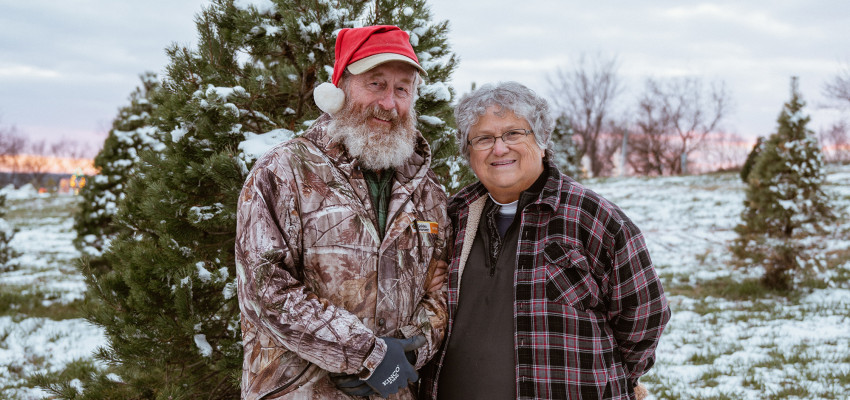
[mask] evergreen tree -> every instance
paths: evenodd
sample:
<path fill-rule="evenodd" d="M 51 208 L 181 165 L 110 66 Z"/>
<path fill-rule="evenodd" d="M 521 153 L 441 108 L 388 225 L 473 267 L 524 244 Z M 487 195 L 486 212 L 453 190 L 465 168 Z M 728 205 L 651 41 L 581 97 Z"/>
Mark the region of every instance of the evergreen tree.
<path fill-rule="evenodd" d="M 9 263 L 16 255 L 14 250 L 9 245 L 15 233 L 15 229 L 4 219 L 6 212 L 5 208 L 6 198 L 6 194 L 0 191 L 0 271 L 4 271 L 10 266 Z"/>
<path fill-rule="evenodd" d="M 101 268 L 105 267 L 101 257 L 104 250 L 115 237 L 122 226 L 113 222 L 119 203 L 125 196 L 126 183 L 133 174 L 134 168 L 139 162 L 139 153 L 147 150 L 162 151 L 165 147 L 151 123 L 151 116 L 154 106 L 151 100 L 154 92 L 159 89 L 159 83 L 154 73 L 148 72 L 140 76 L 141 84 L 129 97 L 130 104 L 120 109 L 101 150 L 94 160 L 95 167 L 99 170 L 98 174 L 86 180 L 88 184 L 81 189 L 80 194 L 82 198 L 81 208 L 75 216 L 75 228 L 77 235 L 74 243 L 92 265 Z"/>
<path fill-rule="evenodd" d="M 123 190 L 124 196 L 113 219 L 122 227 L 103 254 L 109 268 L 82 267 L 90 291 L 86 318 L 105 329 L 109 344 L 96 355 L 110 366 L 101 373 L 79 377 L 85 390 L 81 392 L 68 382 L 40 377 L 41 386 L 63 398 L 238 398 L 242 353 L 234 270 L 235 210 L 239 191 L 253 161 L 273 145 L 301 133 L 320 115 L 312 100 L 312 89 L 332 74 L 335 34 L 341 28 L 377 24 L 394 24 L 409 32 L 414 49 L 428 74 L 420 88 L 417 109 L 420 129 L 433 146 L 435 167 L 447 183 L 457 164 L 450 117 L 453 92 L 445 83 L 457 62 L 446 44 L 447 22 L 431 24 L 429 11 L 422 0 L 371 1 L 338 0 L 250 2 L 246 1 L 216 0 L 196 17 L 199 39 L 197 50 L 173 45 L 167 50 L 170 60 L 161 88 L 152 95 L 153 112 L 151 121 L 164 145 L 160 151 L 139 151 L 141 159 Z"/>
<path fill-rule="evenodd" d="M 567 175 L 579 181 L 582 177 L 581 159 L 578 148 L 573 140 L 574 133 L 570 125 L 568 118 L 562 116 L 557 118 L 555 128 L 552 133 L 550 139 L 550 148 L 554 163 L 556 164 L 562 173 Z"/>
<path fill-rule="evenodd" d="M 735 229 L 739 236 L 731 249 L 742 263 L 764 266 L 765 272 L 763 282 L 772 288 L 789 289 L 793 284 L 795 271 L 799 271 L 814 260 L 807 255 L 800 238 L 816 233 L 821 230 L 822 223 L 833 218 L 828 202 L 828 198 L 821 188 L 824 181 L 822 153 L 813 132 L 806 127 L 810 119 L 803 111 L 804 103 L 800 96 L 795 76 L 792 80 L 791 99 L 784 107 L 778 119 L 778 130 L 766 140 L 749 176 L 742 222 Z"/>
<path fill-rule="evenodd" d="M 741 179 L 744 183 L 748 182 L 749 175 L 754 165 L 757 158 L 761 151 L 765 138 L 761 136 L 757 137 L 757 141 L 748 155 L 744 163 L 740 172 Z"/>

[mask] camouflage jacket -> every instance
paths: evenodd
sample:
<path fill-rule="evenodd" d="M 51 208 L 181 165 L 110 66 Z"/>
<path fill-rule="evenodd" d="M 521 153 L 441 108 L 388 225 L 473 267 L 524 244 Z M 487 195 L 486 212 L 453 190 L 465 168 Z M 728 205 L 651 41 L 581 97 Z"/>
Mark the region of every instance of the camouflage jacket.
<path fill-rule="evenodd" d="M 431 154 L 427 142 L 419 135 L 416 151 L 406 165 L 396 168 L 384 239 L 380 241 L 375 225 L 375 215 L 366 182 L 356 160 L 349 156 L 342 145 L 332 142 L 325 131 L 331 117 L 323 114 L 305 134 L 275 147 L 256 162 L 240 194 L 237 217 L 236 266 L 244 352 L 242 384 L 243 399 L 348 398 L 329 381 L 328 372 L 369 375 L 383 358 L 386 348 L 379 336 L 408 337 L 423 333 L 428 343 L 417 352 L 417 369 L 436 353 L 444 335 L 447 318 L 445 292 L 425 292 L 437 260 L 447 260 L 446 244 L 450 228 L 446 212 L 447 196 L 429 167 Z M 413 398 L 411 392 L 404 390 L 391 398 Z"/>

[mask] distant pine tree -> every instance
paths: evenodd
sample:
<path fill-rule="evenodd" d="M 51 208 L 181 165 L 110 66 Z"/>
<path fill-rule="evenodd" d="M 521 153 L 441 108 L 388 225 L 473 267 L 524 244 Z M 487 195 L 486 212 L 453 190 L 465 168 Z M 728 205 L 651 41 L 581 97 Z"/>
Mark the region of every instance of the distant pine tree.
<path fill-rule="evenodd" d="M 103 253 L 108 269 L 82 267 L 90 291 L 86 319 L 106 329 L 108 343 L 96 356 L 110 366 L 105 372 L 77 377 L 85 390 L 78 391 L 67 376 L 58 380 L 42 374 L 39 384 L 61 398 L 89 399 L 110 398 L 213 399 L 238 398 L 242 364 L 242 353 L 238 303 L 235 294 L 234 246 L 237 196 L 253 162 L 271 146 L 301 133 L 320 115 L 312 99 L 312 88 L 329 79 L 334 59 L 335 33 L 341 28 L 377 24 L 394 24 L 409 32 L 421 63 L 428 72 L 417 103 L 419 125 L 435 153 L 434 165 L 448 188 L 460 187 L 464 180 L 452 138 L 451 102 L 453 94 L 446 82 L 457 63 L 446 42 L 447 22 L 432 24 L 424 1 L 372 1 L 352 0 L 304 2 L 288 0 L 250 3 L 216 0 L 196 17 L 199 39 L 197 51 L 174 45 L 167 50 L 171 60 L 159 91 L 152 97 L 152 122 L 164 144 L 162 151 L 142 151 L 114 218 L 122 227 Z"/>
<path fill-rule="evenodd" d="M 10 268 L 9 262 L 16 256 L 15 251 L 11 248 L 10 243 L 15 233 L 15 230 L 4 218 L 6 214 L 6 193 L 0 193 L 0 271 L 5 271 L 9 266 Z"/>
<path fill-rule="evenodd" d="M 741 179 L 744 183 L 748 183 L 748 179 L 757 158 L 761 151 L 765 138 L 761 136 L 757 138 L 757 141 L 748 155 L 744 163 L 740 172 Z"/>
<path fill-rule="evenodd" d="M 550 148 L 554 162 L 558 167 L 562 173 L 567 175 L 574 179 L 579 180 L 583 177 L 581 163 L 581 158 L 578 148 L 573 140 L 574 133 L 569 123 L 568 119 L 562 116 L 556 120 L 555 128 L 552 133 L 550 139 Z"/>
<path fill-rule="evenodd" d="M 75 216 L 75 228 L 77 235 L 74 243 L 92 265 L 103 269 L 103 251 L 116 236 L 119 230 L 126 229 L 114 219 L 118 208 L 118 204 L 125 196 L 126 185 L 139 162 L 140 153 L 147 150 L 162 151 L 165 147 L 155 127 L 152 126 L 152 113 L 155 105 L 151 103 L 152 96 L 159 88 L 159 83 L 155 74 L 150 71 L 140 76 L 142 84 L 129 96 L 130 104 L 120 109 L 101 150 L 94 160 L 94 166 L 99 170 L 98 174 L 88 179 L 87 184 L 79 191 L 82 197 L 81 208 Z"/>
<path fill-rule="evenodd" d="M 787 289 L 793 286 L 794 274 L 811 261 L 805 254 L 801 238 L 820 231 L 822 223 L 831 220 L 833 216 L 827 196 L 822 189 L 824 178 L 822 153 L 813 132 L 806 127 L 810 118 L 803 113 L 804 102 L 800 98 L 796 76 L 792 81 L 791 99 L 784 107 L 778 119 L 778 131 L 766 140 L 749 176 L 742 222 L 735 229 L 739 236 L 732 247 L 734 253 L 742 263 L 752 266 L 763 266 L 765 270 L 763 281 L 769 287 Z"/>

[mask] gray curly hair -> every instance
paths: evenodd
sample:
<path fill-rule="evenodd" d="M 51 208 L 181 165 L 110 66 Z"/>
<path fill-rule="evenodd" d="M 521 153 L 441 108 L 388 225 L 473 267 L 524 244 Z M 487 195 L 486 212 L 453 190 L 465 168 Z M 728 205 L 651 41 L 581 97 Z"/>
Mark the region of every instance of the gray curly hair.
<path fill-rule="evenodd" d="M 486 84 L 462 96 L 454 110 L 457 127 L 456 135 L 461 153 L 468 162 L 469 158 L 468 135 L 470 130 L 486 112 L 488 107 L 497 106 L 501 108 L 495 115 L 503 116 L 506 111 L 510 110 L 518 117 L 525 119 L 531 127 L 537 144 L 542 150 L 547 150 L 550 137 L 555 125 L 548 102 L 533 91 L 520 83 L 510 81 L 493 84 Z"/>

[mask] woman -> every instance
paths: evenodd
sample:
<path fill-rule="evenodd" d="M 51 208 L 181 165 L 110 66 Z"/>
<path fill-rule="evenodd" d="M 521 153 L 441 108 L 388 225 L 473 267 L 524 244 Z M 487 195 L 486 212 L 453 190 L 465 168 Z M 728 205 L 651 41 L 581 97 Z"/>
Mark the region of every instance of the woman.
<path fill-rule="evenodd" d="M 422 383 L 427 396 L 440 399 L 497 398 L 542 399 L 632 399 L 646 394 L 637 381 L 654 364 L 656 344 L 671 313 L 639 230 L 617 206 L 559 172 L 546 148 L 554 125 L 547 102 L 522 84 L 508 82 L 483 86 L 462 97 L 455 110 L 460 148 L 479 181 L 462 190 L 450 201 L 449 212 L 455 233 L 454 251 L 449 268 L 449 318 L 447 338 L 428 381 Z"/>

